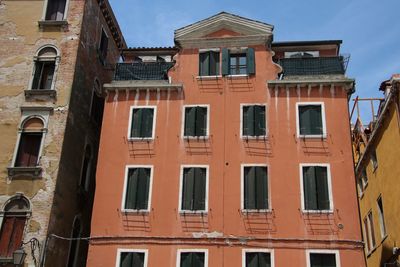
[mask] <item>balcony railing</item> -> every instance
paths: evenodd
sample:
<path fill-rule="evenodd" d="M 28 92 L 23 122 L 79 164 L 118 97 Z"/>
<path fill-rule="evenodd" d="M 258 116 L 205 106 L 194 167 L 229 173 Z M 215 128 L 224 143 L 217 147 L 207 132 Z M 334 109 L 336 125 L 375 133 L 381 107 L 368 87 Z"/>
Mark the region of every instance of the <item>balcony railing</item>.
<path fill-rule="evenodd" d="M 319 57 L 287 58 L 280 59 L 277 63 L 283 68 L 283 76 L 291 76 L 314 75 L 344 75 L 345 73 L 348 60 L 348 57 L 340 56 L 334 57 Z"/>
<path fill-rule="evenodd" d="M 118 81 L 135 80 L 168 80 L 168 70 L 175 64 L 172 62 L 140 62 L 136 63 L 118 63 L 116 66 L 116 70 L 114 76 L 114 80 Z"/>

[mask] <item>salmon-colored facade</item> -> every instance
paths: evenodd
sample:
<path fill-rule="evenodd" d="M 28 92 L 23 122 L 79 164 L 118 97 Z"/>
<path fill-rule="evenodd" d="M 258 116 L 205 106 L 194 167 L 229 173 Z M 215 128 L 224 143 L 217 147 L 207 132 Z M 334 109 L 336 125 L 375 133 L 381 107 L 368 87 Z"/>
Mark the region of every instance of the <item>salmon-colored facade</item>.
<path fill-rule="evenodd" d="M 299 76 L 282 75 L 282 65 L 278 64 L 287 51 L 320 51 L 319 57 L 338 56 L 339 43 L 334 41 L 285 43 L 272 43 L 272 26 L 226 13 L 222 13 L 175 31 L 176 48 L 124 50 L 126 61 L 137 61 L 141 55 L 173 56 L 173 67 L 169 69 L 167 81 L 118 79 L 104 86 L 108 94 L 105 105 L 97 169 L 96 188 L 87 266 L 200 266 L 195 264 L 185 265 L 186 256 L 193 252 L 201 258 L 202 266 L 300 266 L 315 266 L 314 254 L 333 255 L 330 265 L 320 266 L 365 267 L 358 215 L 348 115 L 348 96 L 352 91 L 354 81 L 342 75 L 315 74 Z M 130 169 L 142 169 L 150 170 L 146 209 L 126 209 Z M 304 177 L 306 168 L 320 168 L 325 173 L 326 201 L 326 208 L 308 208 Z M 234 51 L 254 51 L 254 73 L 224 75 L 224 48 Z M 201 209 L 185 208 L 186 172 L 193 168 L 205 171 Z M 257 167 L 265 172 L 262 196 L 265 204 L 253 209 L 247 202 L 247 171 Z M 321 136 L 304 135 L 299 128 L 302 106 L 316 106 L 321 115 Z M 206 114 L 205 133 L 200 137 L 186 136 L 186 117 L 192 107 L 203 107 Z M 148 138 L 133 138 L 135 110 L 152 109 L 153 124 Z M 249 106 L 261 107 L 265 125 L 260 128 L 261 134 L 246 134 L 244 127 Z M 218 54 L 217 66 L 219 70 L 209 75 L 199 75 L 199 53 L 213 51 Z M 122 259 L 130 253 L 142 257 L 139 264 L 123 265 Z M 251 264 L 250 256 L 266 258 L 267 263 Z M 247 52 L 247 73 L 251 69 L 249 53 Z M 235 60 L 230 53 L 231 71 Z"/>

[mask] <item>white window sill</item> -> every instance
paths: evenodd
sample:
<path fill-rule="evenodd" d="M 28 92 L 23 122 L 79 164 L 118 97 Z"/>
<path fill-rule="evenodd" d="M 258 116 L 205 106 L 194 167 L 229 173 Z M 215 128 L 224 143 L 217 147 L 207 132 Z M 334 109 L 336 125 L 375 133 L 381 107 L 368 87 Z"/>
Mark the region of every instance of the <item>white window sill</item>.
<path fill-rule="evenodd" d="M 25 96 L 26 97 L 28 98 L 33 97 L 41 97 L 39 96 L 51 97 L 55 98 L 56 96 L 56 92 L 55 90 L 47 89 L 27 89 L 29 90 L 24 90 Z"/>
<path fill-rule="evenodd" d="M 268 136 L 267 135 L 264 135 L 260 136 L 241 136 L 242 139 L 247 140 L 260 140 L 260 139 L 264 140 L 268 138 Z"/>
<path fill-rule="evenodd" d="M 335 212 L 332 210 L 302 210 L 303 213 L 312 214 L 332 214 Z"/>
<path fill-rule="evenodd" d="M 38 166 L 33 166 L 35 167 L 9 167 L 7 168 L 8 172 L 8 176 L 12 178 L 17 177 L 26 177 L 26 176 L 34 178 L 39 178 L 41 177 L 42 167 Z"/>
<path fill-rule="evenodd" d="M 179 213 L 182 215 L 207 215 L 207 211 L 205 210 L 198 210 L 194 211 L 188 210 L 179 210 Z"/>
<path fill-rule="evenodd" d="M 131 137 L 127 139 L 128 141 L 133 142 L 141 142 L 139 141 L 145 142 L 154 141 L 154 138 L 152 137 L 145 137 L 141 138 L 137 137 Z"/>
<path fill-rule="evenodd" d="M 183 139 L 188 140 L 208 140 L 209 138 L 208 134 L 207 136 L 183 136 Z"/>
<path fill-rule="evenodd" d="M 323 135 L 298 135 L 297 137 L 301 139 L 326 139 L 327 137 L 327 135 L 325 134 L 321 134 Z"/>
<path fill-rule="evenodd" d="M 253 214 L 264 213 L 271 213 L 272 211 L 272 209 L 258 209 L 260 210 L 252 209 L 241 209 L 241 213 L 247 214 L 249 213 Z"/>
<path fill-rule="evenodd" d="M 227 75 L 224 77 L 233 78 L 247 78 L 250 76 L 247 74 L 236 74 L 234 75 Z"/>
<path fill-rule="evenodd" d="M 41 20 L 37 22 L 40 27 L 58 27 L 66 25 L 68 25 L 68 21 L 66 20 Z"/>
<path fill-rule="evenodd" d="M 223 77 L 220 75 L 212 75 L 208 76 L 196 76 L 196 79 L 199 80 L 211 80 L 220 79 Z"/>
<path fill-rule="evenodd" d="M 121 213 L 128 214 L 126 213 L 133 214 L 145 214 L 150 213 L 150 210 L 140 209 L 135 210 L 131 209 L 123 209 L 122 208 Z"/>

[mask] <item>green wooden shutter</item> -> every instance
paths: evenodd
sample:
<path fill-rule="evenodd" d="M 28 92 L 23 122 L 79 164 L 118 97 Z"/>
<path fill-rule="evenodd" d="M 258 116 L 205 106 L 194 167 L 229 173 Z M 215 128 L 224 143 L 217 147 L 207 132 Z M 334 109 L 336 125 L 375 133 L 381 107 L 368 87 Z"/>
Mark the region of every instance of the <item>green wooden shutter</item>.
<path fill-rule="evenodd" d="M 255 167 L 245 167 L 244 170 L 244 209 L 256 209 L 256 180 Z"/>
<path fill-rule="evenodd" d="M 207 134 L 207 108 L 205 107 L 195 107 L 195 131 L 194 135 L 197 136 L 206 136 Z"/>
<path fill-rule="evenodd" d="M 254 48 L 248 48 L 247 51 L 247 74 L 255 74 L 255 53 Z"/>
<path fill-rule="evenodd" d="M 257 253 L 246 253 L 246 267 L 259 267 L 258 264 L 258 257 Z"/>
<path fill-rule="evenodd" d="M 223 48 L 222 51 L 222 62 L 221 66 L 222 70 L 222 75 L 229 75 L 230 64 L 229 57 L 229 50 L 227 48 Z"/>
<path fill-rule="evenodd" d="M 310 255 L 310 267 L 336 267 L 336 261 L 335 254 L 327 254 L 313 253 L 311 254 Z"/>
<path fill-rule="evenodd" d="M 199 54 L 199 75 L 202 76 L 208 76 L 210 72 L 209 66 L 210 64 L 210 57 L 209 52 L 204 52 Z"/>
<path fill-rule="evenodd" d="M 210 70 L 209 75 L 219 75 L 219 60 L 220 62 L 219 56 L 219 52 L 213 51 L 211 51 L 210 54 Z"/>
<path fill-rule="evenodd" d="M 266 167 L 254 167 L 255 171 L 255 179 L 256 189 L 255 187 L 256 193 L 256 209 L 267 209 L 268 207 L 268 186 L 267 175 L 267 171 Z"/>
<path fill-rule="evenodd" d="M 142 111 L 142 119 L 141 123 L 142 125 L 141 130 L 140 137 L 146 137 L 151 138 L 152 136 L 154 113 L 154 109 L 147 108 L 143 108 Z"/>
<path fill-rule="evenodd" d="M 136 209 L 137 203 L 137 191 L 138 185 L 139 169 L 135 168 L 133 169 L 129 169 L 128 172 L 127 185 L 126 190 L 125 205 L 125 209 Z"/>
<path fill-rule="evenodd" d="M 271 254 L 267 253 L 260 252 L 256 254 L 258 254 L 258 267 L 269 267 L 271 266 L 271 262 L 270 255 Z"/>
<path fill-rule="evenodd" d="M 194 168 L 195 177 L 194 184 L 193 210 L 205 210 L 205 204 L 206 198 L 205 200 L 206 194 L 206 169 L 204 168 Z"/>
<path fill-rule="evenodd" d="M 138 168 L 138 173 L 139 173 L 138 177 L 137 190 L 137 194 L 136 209 L 147 209 L 148 207 L 149 192 L 150 178 L 150 169 L 148 168 Z"/>
<path fill-rule="evenodd" d="M 318 166 L 316 167 L 315 168 L 316 181 L 317 195 L 317 204 L 319 210 L 329 210 L 330 208 L 329 193 L 328 187 L 327 168 Z"/>
<path fill-rule="evenodd" d="M 244 106 L 243 109 L 243 136 L 254 136 L 255 134 L 255 129 L 254 125 L 255 119 L 255 113 L 254 106 Z"/>
<path fill-rule="evenodd" d="M 32 88 L 30 89 L 41 89 L 39 85 L 40 85 L 40 80 L 44 65 L 44 62 L 37 61 L 35 64 L 34 76 L 32 84 Z"/>
<path fill-rule="evenodd" d="M 265 115 L 265 106 L 255 106 L 254 109 L 254 118 L 255 122 L 254 129 L 254 135 L 257 136 L 264 136 L 266 132 Z"/>
<path fill-rule="evenodd" d="M 190 267 L 204 267 L 205 261 L 204 263 L 205 257 L 204 253 L 199 252 L 197 253 L 192 253 L 192 266 Z"/>
<path fill-rule="evenodd" d="M 182 205 L 181 209 L 184 210 L 192 210 L 193 208 L 194 185 L 195 179 L 195 173 L 194 168 L 185 168 L 184 171 L 183 183 L 182 194 Z"/>
<path fill-rule="evenodd" d="M 196 113 L 196 108 L 194 107 L 186 107 L 185 110 L 185 127 L 184 136 L 195 136 L 195 131 Z"/>
<path fill-rule="evenodd" d="M 120 263 L 120 267 L 132 267 L 133 265 L 133 253 L 123 252 L 122 254 L 121 252 Z"/>
<path fill-rule="evenodd" d="M 299 118 L 300 134 L 303 135 L 307 135 L 311 134 L 311 124 L 310 111 L 308 106 L 299 106 Z"/>
<path fill-rule="evenodd" d="M 142 122 L 142 116 L 143 110 L 139 108 L 140 109 L 134 109 L 136 108 L 132 109 L 132 116 L 131 133 L 131 137 L 141 137 L 141 131 L 142 125 L 141 120 Z"/>
<path fill-rule="evenodd" d="M 311 133 L 310 134 L 318 135 L 319 134 L 323 134 L 322 124 L 321 107 L 322 106 L 318 106 L 314 105 L 313 106 L 309 106 L 310 131 Z"/>
<path fill-rule="evenodd" d="M 132 265 L 129 267 L 144 267 L 144 255 L 145 257 L 144 253 L 143 253 L 142 253 L 135 252 L 130 254 L 133 254 L 132 259 Z"/>
<path fill-rule="evenodd" d="M 181 253 L 181 256 L 180 267 L 192 267 L 192 265 L 193 253 Z"/>
<path fill-rule="evenodd" d="M 313 166 L 309 166 L 307 167 L 303 167 L 303 181 L 305 209 L 308 210 L 316 210 L 317 208 L 317 198 L 316 189 L 315 174 L 315 170 Z"/>

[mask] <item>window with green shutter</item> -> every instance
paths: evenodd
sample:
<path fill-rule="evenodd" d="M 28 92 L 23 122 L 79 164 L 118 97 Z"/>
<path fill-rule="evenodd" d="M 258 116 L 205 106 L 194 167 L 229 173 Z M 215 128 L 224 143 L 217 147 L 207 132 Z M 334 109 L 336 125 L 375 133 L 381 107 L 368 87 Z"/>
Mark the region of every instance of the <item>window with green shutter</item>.
<path fill-rule="evenodd" d="M 246 105 L 242 107 L 242 136 L 246 137 L 250 137 L 265 136 L 266 134 L 266 107 L 263 105 Z"/>
<path fill-rule="evenodd" d="M 330 203 L 328 179 L 328 172 L 327 167 L 321 166 L 303 166 L 302 169 L 303 174 L 304 206 L 304 210 L 330 210 L 331 208 Z"/>
<path fill-rule="evenodd" d="M 268 183 L 267 166 L 246 166 L 243 170 L 244 175 L 243 178 L 243 186 L 244 184 L 243 193 L 244 194 L 243 201 L 243 208 L 246 210 L 265 210 L 269 208 L 268 203 Z"/>
<path fill-rule="evenodd" d="M 219 66 L 220 60 L 218 51 L 205 51 L 207 52 L 203 52 L 199 53 L 199 75 L 202 76 L 215 76 L 219 75 Z"/>
<path fill-rule="evenodd" d="M 207 180 L 206 182 L 207 176 L 206 178 L 207 169 L 199 167 L 188 167 L 183 169 L 182 185 L 181 206 L 182 211 L 206 211 L 206 188 Z"/>
<path fill-rule="evenodd" d="M 255 52 L 254 48 L 249 48 L 238 51 L 237 49 L 233 49 L 223 48 L 222 51 L 222 75 L 248 75 L 255 74 Z"/>
<path fill-rule="evenodd" d="M 180 267 L 205 267 L 205 253 L 201 252 L 182 252 L 180 255 Z"/>
<path fill-rule="evenodd" d="M 314 135 L 319 136 L 324 135 L 324 131 L 322 113 L 322 105 L 318 104 L 314 105 L 315 104 L 309 104 L 305 105 L 298 105 L 299 123 L 299 136 L 310 136 Z"/>
<path fill-rule="evenodd" d="M 124 208 L 126 210 L 148 210 L 150 181 L 151 168 L 129 168 L 128 173 L 126 179 L 126 188 Z"/>
<path fill-rule="evenodd" d="M 153 138 L 153 123 L 155 110 L 153 107 L 139 108 L 135 107 L 131 109 L 131 121 L 130 138 Z"/>
<path fill-rule="evenodd" d="M 310 253 L 310 267 L 336 267 L 336 254 L 330 253 Z"/>
<path fill-rule="evenodd" d="M 120 255 L 120 262 L 119 267 L 145 267 L 145 253 L 141 252 L 121 252 Z"/>
<path fill-rule="evenodd" d="M 246 263 L 245 267 L 271 267 L 271 257 L 270 253 L 264 252 L 246 252 L 245 255 L 245 263 Z"/>
<path fill-rule="evenodd" d="M 208 108 L 204 106 L 192 106 L 188 107 L 185 107 L 184 130 L 184 137 L 204 137 L 208 135 L 207 122 L 208 112 Z"/>

